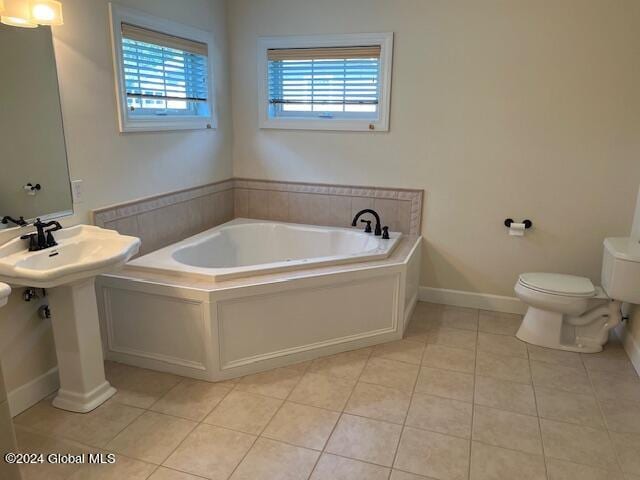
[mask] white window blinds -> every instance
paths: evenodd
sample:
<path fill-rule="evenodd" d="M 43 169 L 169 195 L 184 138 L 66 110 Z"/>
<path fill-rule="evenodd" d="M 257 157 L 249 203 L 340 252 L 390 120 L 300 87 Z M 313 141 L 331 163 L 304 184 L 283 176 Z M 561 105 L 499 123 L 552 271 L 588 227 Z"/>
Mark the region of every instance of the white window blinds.
<path fill-rule="evenodd" d="M 361 118 L 370 118 L 377 114 L 380 97 L 380 62 L 381 46 L 301 48 L 267 49 L 268 71 L 268 100 L 272 116 L 336 116 L 345 115 Z"/>
<path fill-rule="evenodd" d="M 122 55 L 127 104 L 131 115 L 186 115 L 209 116 L 207 101 L 209 92 L 208 81 L 208 49 L 206 44 L 162 33 L 126 23 L 121 23 L 122 41 Z"/>

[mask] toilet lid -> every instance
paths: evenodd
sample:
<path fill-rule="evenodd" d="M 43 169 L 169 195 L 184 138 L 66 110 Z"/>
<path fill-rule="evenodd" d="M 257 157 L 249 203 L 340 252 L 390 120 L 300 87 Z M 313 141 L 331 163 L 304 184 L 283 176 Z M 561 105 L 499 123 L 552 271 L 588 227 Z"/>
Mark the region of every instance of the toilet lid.
<path fill-rule="evenodd" d="M 588 278 L 570 275 L 551 273 L 525 273 L 520 275 L 519 279 L 520 283 L 532 289 L 547 293 L 570 296 L 592 296 L 596 293 L 594 285 Z"/>

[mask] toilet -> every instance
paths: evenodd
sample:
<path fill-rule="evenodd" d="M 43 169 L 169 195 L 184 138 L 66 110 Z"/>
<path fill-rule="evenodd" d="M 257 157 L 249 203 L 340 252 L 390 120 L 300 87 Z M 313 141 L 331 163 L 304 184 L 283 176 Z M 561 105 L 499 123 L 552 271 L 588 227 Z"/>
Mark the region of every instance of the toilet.
<path fill-rule="evenodd" d="M 590 279 L 578 276 L 554 273 L 525 273 L 521 274 L 514 288 L 517 297 L 528 306 L 526 313 L 516 336 L 521 340 L 534 345 L 575 352 L 592 353 L 601 351 L 608 338 L 609 331 L 621 322 L 621 302 L 640 304 L 640 239 L 633 237 L 605 238 L 604 245 L 604 256 L 601 277 L 602 287 L 595 287 Z"/>

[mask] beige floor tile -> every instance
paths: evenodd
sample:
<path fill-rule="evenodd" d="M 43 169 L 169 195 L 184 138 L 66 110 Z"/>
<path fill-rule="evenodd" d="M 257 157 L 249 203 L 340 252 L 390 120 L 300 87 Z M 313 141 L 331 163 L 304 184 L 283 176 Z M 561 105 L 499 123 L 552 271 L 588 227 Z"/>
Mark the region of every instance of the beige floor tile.
<path fill-rule="evenodd" d="M 403 336 L 403 339 L 421 343 L 426 344 L 429 334 L 428 329 L 421 325 L 416 325 L 415 323 L 411 323 L 406 329 Z"/>
<path fill-rule="evenodd" d="M 531 361 L 531 370 L 534 386 L 539 387 L 554 388 L 572 393 L 587 394 L 591 394 L 592 390 L 590 382 L 585 370 L 581 368 L 574 368 L 534 361 Z"/>
<path fill-rule="evenodd" d="M 527 359 L 509 356 L 497 355 L 484 351 L 479 350 L 476 362 L 476 374 L 524 384 L 531 384 L 531 377 L 529 363 Z"/>
<path fill-rule="evenodd" d="M 607 401 L 601 402 L 602 411 L 608 429 L 612 431 L 624 433 L 633 433 L 640 434 L 640 402 L 622 399 L 617 401 Z"/>
<path fill-rule="evenodd" d="M 474 402 L 479 405 L 483 405 L 513 412 L 536 416 L 537 413 L 533 388 L 529 385 L 520 384 L 496 379 L 488 377 L 478 376 L 476 378 Z"/>
<path fill-rule="evenodd" d="M 172 388 L 182 380 L 182 378 L 174 375 L 130 366 L 113 362 L 105 362 L 105 371 L 107 379 L 118 391 L 112 399 L 117 402 L 141 408 L 148 408 Z"/>
<path fill-rule="evenodd" d="M 535 387 L 537 405 L 539 416 L 544 418 L 589 426 L 600 429 L 604 429 L 604 422 L 596 398 L 592 395 L 575 394 L 555 389 L 551 389 L 540 387 Z"/>
<path fill-rule="evenodd" d="M 255 436 L 205 424 L 201 424 L 190 433 L 173 453 L 162 463 L 167 467 L 205 477 L 212 480 L 227 480 L 230 475 L 252 446 L 256 438 Z"/>
<path fill-rule="evenodd" d="M 77 441 L 95 447 L 103 447 L 121 431 L 145 411 L 144 410 L 126 405 L 120 404 L 110 400 L 96 409 L 86 414 L 74 413 L 58 409 L 52 406 L 49 399 L 45 399 L 15 418 L 15 423 L 37 430 L 45 434 Z"/>
<path fill-rule="evenodd" d="M 376 420 L 344 414 L 340 419 L 326 447 L 327 452 L 342 456 L 390 467 L 392 463 L 402 428 L 402 426 Z"/>
<path fill-rule="evenodd" d="M 389 475 L 389 469 L 387 468 L 325 453 L 321 457 L 310 479 L 311 480 L 387 480 Z"/>
<path fill-rule="evenodd" d="M 543 455 L 542 444 L 537 417 L 510 412 L 477 405 L 474 410 L 473 421 L 473 439 L 490 445 L 517 450 L 527 453 Z"/>
<path fill-rule="evenodd" d="M 463 349 L 436 344 L 427 344 L 422 361 L 422 365 L 429 367 L 458 371 L 466 373 L 474 373 L 476 356 L 473 350 Z"/>
<path fill-rule="evenodd" d="M 196 421 L 201 421 L 227 394 L 232 388 L 228 386 L 223 386 L 213 383 L 188 379 L 184 379 L 156 402 L 150 409 L 157 412 L 189 419 Z"/>
<path fill-rule="evenodd" d="M 599 400 L 604 401 L 617 401 L 621 400 L 640 401 L 640 381 L 636 375 L 622 372 L 615 372 L 591 371 L 589 375 L 593 384 L 594 389 Z"/>
<path fill-rule="evenodd" d="M 499 335 L 482 332 L 478 333 L 478 351 L 486 352 L 497 355 L 520 357 L 521 358 L 528 359 L 526 344 L 515 337 L 516 336 Z"/>
<path fill-rule="evenodd" d="M 360 377 L 360 381 L 385 386 L 403 391 L 407 393 L 411 393 L 415 384 L 416 378 L 418 374 L 419 366 L 402 362 L 380 358 L 371 358 L 368 362 Z"/>
<path fill-rule="evenodd" d="M 393 469 L 389 480 L 428 480 L 427 477 L 422 476 L 409 473 Z"/>
<path fill-rule="evenodd" d="M 428 394 L 468 402 L 472 401 L 474 385 L 474 376 L 469 374 L 426 367 L 421 367 L 415 389 L 416 392 Z"/>
<path fill-rule="evenodd" d="M 442 312 L 441 321 L 441 326 L 449 328 L 453 328 L 476 331 L 478 330 L 478 310 L 469 308 L 446 306 Z"/>
<path fill-rule="evenodd" d="M 77 454 L 88 453 L 93 450 L 85 446 L 61 439 L 51 438 L 44 435 L 26 430 L 22 427 L 16 425 L 16 437 L 19 451 L 23 453 L 37 453 L 48 454 L 53 452 L 57 453 L 79 455 Z M 82 465 L 74 464 L 59 464 L 36 463 L 21 465 L 21 471 L 23 480 L 65 480 L 71 475 L 79 469 Z"/>
<path fill-rule="evenodd" d="M 243 377 L 241 381 L 235 387 L 235 391 L 244 391 L 280 399 L 285 399 L 295 387 L 303 375 L 297 369 L 281 368 L 271 370 Z"/>
<path fill-rule="evenodd" d="M 462 480 L 467 478 L 469 462 L 469 441 L 464 439 L 427 431 L 406 427 L 403 432 L 394 466 L 401 470 L 442 480 Z"/>
<path fill-rule="evenodd" d="M 232 391 L 225 398 L 203 421 L 207 423 L 232 429 L 251 434 L 259 434 L 275 414 L 282 403 L 282 400 L 246 392 L 236 391 Z"/>
<path fill-rule="evenodd" d="M 545 419 L 541 419 L 542 435 L 545 455 L 549 457 L 607 469 L 617 469 L 616 457 L 607 432 L 583 426 L 568 424 Z"/>
<path fill-rule="evenodd" d="M 611 432 L 611 439 L 621 467 L 625 474 L 640 475 L 640 455 L 637 453 L 640 452 L 640 435 L 635 434 Z"/>
<path fill-rule="evenodd" d="M 192 430 L 197 424 L 191 421 L 148 411 L 139 417 L 112 440 L 107 445 L 107 449 L 136 459 L 160 465 L 169 455 Z"/>
<path fill-rule="evenodd" d="M 447 328 L 443 327 L 441 328 L 437 328 L 429 332 L 427 339 L 427 343 L 444 345 L 452 347 L 461 348 L 472 350 L 476 348 L 477 333 L 476 331 Z"/>
<path fill-rule="evenodd" d="M 555 459 L 547 458 L 547 470 L 549 480 L 623 480 L 622 473 L 618 471 L 604 470 L 593 467 Z"/>
<path fill-rule="evenodd" d="M 342 411 L 353 389 L 355 381 L 337 377 L 331 377 L 327 375 L 307 372 L 295 388 L 289 398 L 289 400 L 317 407 L 338 411 Z"/>
<path fill-rule="evenodd" d="M 527 348 L 530 360 L 575 368 L 583 368 L 582 361 L 578 353 L 546 348 L 527 344 Z"/>
<path fill-rule="evenodd" d="M 411 398 L 409 394 L 398 390 L 383 386 L 365 383 L 358 383 L 353 392 L 345 409 L 346 413 L 397 423 L 403 423 L 406 416 Z"/>
<path fill-rule="evenodd" d="M 149 480 L 201 480 L 201 477 L 192 475 L 187 473 L 183 472 L 176 471 L 165 467 L 159 467 L 149 478 Z"/>
<path fill-rule="evenodd" d="M 486 445 L 476 442 L 472 442 L 472 447 L 470 480 L 546 480 L 545 465 L 544 459 L 541 455 L 537 455 Z"/>
<path fill-rule="evenodd" d="M 143 480 L 147 479 L 156 468 L 156 465 L 147 463 L 137 460 L 131 459 L 121 455 L 117 455 L 115 464 L 84 464 L 67 480 Z"/>
<path fill-rule="evenodd" d="M 485 311 L 479 311 L 479 331 L 495 334 L 510 335 L 515 335 L 520 326 L 522 321 L 522 315 Z"/>
<path fill-rule="evenodd" d="M 472 404 L 451 399 L 416 393 L 413 397 L 406 421 L 406 425 L 418 428 L 465 438 L 470 438 L 471 434 Z"/>
<path fill-rule="evenodd" d="M 263 438 L 259 438 L 231 477 L 231 480 L 306 480 L 311 473 L 319 456 L 319 452 L 289 445 L 279 442 Z"/>
<path fill-rule="evenodd" d="M 289 402 L 285 402 L 263 432 L 261 436 L 299 446 L 318 450 L 322 450 L 340 415 L 339 413 L 318 408 Z"/>
<path fill-rule="evenodd" d="M 582 355 L 582 360 L 586 369 L 591 372 L 593 371 L 612 372 L 616 373 L 625 372 L 634 375 L 635 371 L 631 362 L 625 351 L 621 349 L 616 349 L 612 351 L 605 351 L 595 354 L 586 354 Z"/>
<path fill-rule="evenodd" d="M 310 372 L 319 373 L 355 381 L 359 377 L 367 362 L 369 355 L 358 351 L 350 351 L 326 357 L 319 358 L 313 361 L 308 371 Z"/>
<path fill-rule="evenodd" d="M 400 341 L 391 342 L 379 345 L 373 349 L 372 356 L 419 365 L 421 363 L 422 357 L 425 348 L 424 343 L 407 340 L 398 340 Z"/>
<path fill-rule="evenodd" d="M 441 304 L 435 304 L 424 302 L 417 302 L 412 318 L 416 323 L 424 323 L 428 322 L 439 321 L 444 310 L 445 306 Z"/>

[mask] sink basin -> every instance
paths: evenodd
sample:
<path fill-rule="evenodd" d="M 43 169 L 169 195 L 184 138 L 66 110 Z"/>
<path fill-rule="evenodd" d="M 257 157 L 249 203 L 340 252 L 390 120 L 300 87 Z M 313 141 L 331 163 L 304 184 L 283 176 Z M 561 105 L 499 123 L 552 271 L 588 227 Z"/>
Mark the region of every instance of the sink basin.
<path fill-rule="evenodd" d="M 11 290 L 9 286 L 3 283 L 0 283 L 0 307 L 2 307 L 7 304 L 8 298 L 11 292 Z"/>
<path fill-rule="evenodd" d="M 15 285 L 46 289 L 46 298 L 49 308 L 58 364 L 60 387 L 52 405 L 65 410 L 86 413 L 96 408 L 116 393 L 105 377 L 94 277 L 123 265 L 138 251 L 141 242 L 138 238 L 121 235 L 115 231 L 102 229 L 94 226 L 80 225 L 55 232 L 54 236 L 59 245 L 36 252 L 28 252 L 26 241 L 16 238 L 0 247 L 0 281 Z M 0 307 L 5 301 L 3 295 L 9 292 L 8 287 L 0 282 Z"/>
<path fill-rule="evenodd" d="M 26 247 L 27 243 L 19 238 L 13 240 L 0 247 L 0 280 L 12 284 L 40 288 L 50 288 L 74 282 L 99 275 L 122 265 L 138 251 L 141 242 L 138 238 L 121 235 L 115 231 L 84 225 L 80 225 L 58 231 L 53 234 L 59 246 L 35 252 L 27 252 Z"/>

